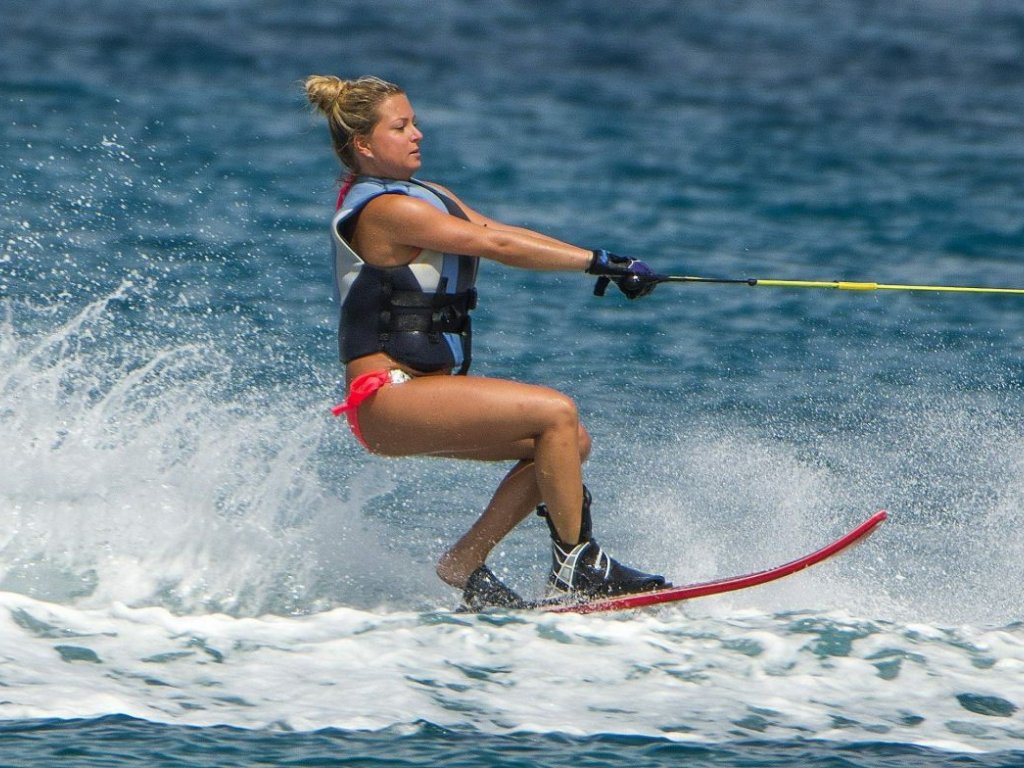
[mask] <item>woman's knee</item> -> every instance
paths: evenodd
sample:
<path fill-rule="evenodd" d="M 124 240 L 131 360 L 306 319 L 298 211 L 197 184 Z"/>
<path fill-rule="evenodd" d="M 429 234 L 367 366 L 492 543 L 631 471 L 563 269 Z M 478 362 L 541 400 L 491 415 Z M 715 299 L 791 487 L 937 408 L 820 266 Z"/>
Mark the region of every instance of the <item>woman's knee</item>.
<path fill-rule="evenodd" d="M 592 446 L 592 441 L 588 431 L 581 423 L 578 408 L 574 400 L 569 396 L 559 392 L 555 392 L 548 402 L 547 420 L 548 428 L 572 430 L 576 433 L 576 440 L 581 462 L 586 460 L 590 454 Z"/>
<path fill-rule="evenodd" d="M 555 392 L 546 401 L 545 416 L 549 427 L 578 430 L 580 425 L 579 413 L 575 401 L 569 396 L 559 392 Z"/>

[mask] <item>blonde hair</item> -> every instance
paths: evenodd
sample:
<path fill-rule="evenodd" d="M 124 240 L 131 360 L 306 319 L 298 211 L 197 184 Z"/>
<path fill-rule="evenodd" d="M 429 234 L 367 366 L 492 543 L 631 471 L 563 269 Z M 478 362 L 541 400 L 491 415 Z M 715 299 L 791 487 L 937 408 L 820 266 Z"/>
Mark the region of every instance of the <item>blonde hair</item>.
<path fill-rule="evenodd" d="M 335 76 L 311 75 L 304 82 L 305 92 L 310 103 L 320 112 L 326 116 L 335 153 L 343 164 L 352 171 L 357 171 L 355 150 L 352 143 L 354 138 L 369 136 L 379 119 L 379 105 L 388 98 L 405 92 L 398 86 L 374 76 L 367 76 L 351 80 L 344 80 Z"/>

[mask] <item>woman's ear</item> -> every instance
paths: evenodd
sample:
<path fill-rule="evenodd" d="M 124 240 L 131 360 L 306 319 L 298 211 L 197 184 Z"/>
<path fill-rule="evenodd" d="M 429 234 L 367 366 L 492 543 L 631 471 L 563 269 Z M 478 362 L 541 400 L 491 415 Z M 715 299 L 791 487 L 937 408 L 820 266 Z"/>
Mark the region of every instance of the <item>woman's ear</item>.
<path fill-rule="evenodd" d="M 354 136 L 352 140 L 352 144 L 357 154 L 368 158 L 372 158 L 373 154 L 368 137 L 362 136 Z"/>

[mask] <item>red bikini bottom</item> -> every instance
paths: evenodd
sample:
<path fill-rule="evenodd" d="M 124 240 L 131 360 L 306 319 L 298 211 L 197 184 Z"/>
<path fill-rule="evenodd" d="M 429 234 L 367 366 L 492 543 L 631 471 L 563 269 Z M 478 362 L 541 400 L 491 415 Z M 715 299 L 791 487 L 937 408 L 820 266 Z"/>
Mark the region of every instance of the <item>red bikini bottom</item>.
<path fill-rule="evenodd" d="M 364 447 L 370 450 L 361 430 L 358 417 L 358 408 L 365 400 L 373 395 L 380 389 L 389 384 L 400 384 L 411 380 L 410 376 L 400 369 L 391 369 L 370 372 L 357 377 L 351 382 L 346 399 L 341 403 L 332 408 L 332 412 L 336 417 L 344 413 L 355 436 Z"/>

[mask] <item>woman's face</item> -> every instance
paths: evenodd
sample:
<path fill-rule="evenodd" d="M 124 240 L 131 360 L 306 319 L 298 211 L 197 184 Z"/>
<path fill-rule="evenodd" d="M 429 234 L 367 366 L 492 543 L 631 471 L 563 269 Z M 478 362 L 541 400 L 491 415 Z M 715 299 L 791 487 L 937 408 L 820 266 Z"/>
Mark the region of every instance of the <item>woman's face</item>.
<path fill-rule="evenodd" d="M 359 138 L 356 143 L 361 172 L 368 175 L 399 179 L 408 179 L 421 167 L 420 144 L 423 134 L 417 127 L 412 106 L 405 94 L 396 94 L 384 100 L 379 107 L 379 119 L 369 137 Z"/>

